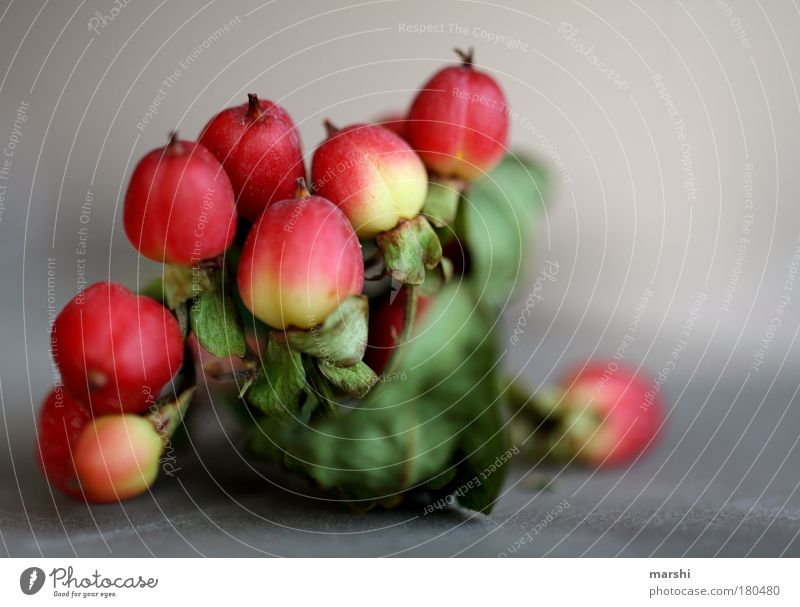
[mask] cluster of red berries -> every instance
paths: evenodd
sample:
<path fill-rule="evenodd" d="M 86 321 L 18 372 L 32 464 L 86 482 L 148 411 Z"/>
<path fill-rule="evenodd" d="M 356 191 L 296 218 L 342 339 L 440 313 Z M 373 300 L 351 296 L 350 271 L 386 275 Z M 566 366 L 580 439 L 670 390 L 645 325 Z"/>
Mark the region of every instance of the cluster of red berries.
<path fill-rule="evenodd" d="M 155 406 L 155 399 L 181 367 L 184 356 L 183 337 L 177 320 L 162 304 L 148 297 L 135 295 L 122 285 L 106 282 L 94 284 L 73 298 L 58 315 L 52 329 L 52 352 L 64 383 L 50 392 L 39 415 L 38 452 L 43 471 L 53 485 L 69 495 L 97 502 L 117 501 L 146 491 L 156 477 L 165 439 L 150 418 L 139 415 Z"/>
<path fill-rule="evenodd" d="M 471 57 L 464 56 L 461 64 L 441 70 L 420 90 L 406 118 L 385 124 L 356 124 L 338 130 L 327 122 L 328 138 L 314 151 L 308 187 L 299 133 L 289 115 L 279 104 L 250 95 L 247 104 L 226 109 L 212 118 L 196 141 L 181 140 L 173 133 L 167 145 L 145 154 L 133 171 L 125 198 L 123 222 L 127 237 L 141 255 L 171 267 L 195 269 L 219 262 L 244 226 L 246 232 L 234 280 L 241 300 L 254 316 L 273 329 L 314 329 L 349 297 L 362 294 L 365 267 L 360 243 L 390 232 L 421 214 L 429 193 L 429 183 L 443 178 L 467 182 L 493 168 L 504 155 L 507 131 L 506 103 L 502 91 L 493 78 L 473 67 Z M 38 438 L 39 461 L 49 482 L 68 495 L 98 502 L 122 500 L 147 490 L 156 477 L 167 434 L 155 415 L 165 398 L 178 393 L 176 378 L 181 369 L 194 364 L 186 342 L 189 330 L 172 308 L 148 296 L 134 294 L 120 284 L 105 282 L 92 285 L 70 301 L 56 319 L 51 336 L 52 352 L 64 382 L 48 395 L 40 415 Z M 371 323 L 369 338 L 381 355 L 370 364 L 382 368 L 398 338 L 393 322 Z M 375 319 L 386 318 L 386 311 L 375 310 Z"/>
<path fill-rule="evenodd" d="M 146 491 L 157 477 L 161 458 L 176 424 L 174 415 L 165 423 L 166 411 L 177 411 L 178 424 L 193 389 L 193 349 L 199 344 L 219 356 L 200 336 L 185 306 L 200 290 L 219 288 L 223 303 L 232 291 L 252 314 L 275 332 L 314 333 L 348 299 L 361 296 L 366 275 L 362 243 L 371 241 L 383 255 L 386 273 L 410 286 L 402 290 L 401 300 L 414 297 L 426 273 L 440 265 L 442 245 L 428 221 L 440 228 L 452 221 L 461 190 L 500 162 L 506 148 L 508 109 L 502 90 L 491 76 L 475 68 L 470 54 L 462 54 L 462 63 L 440 71 L 420 89 L 407 115 L 378 124 L 355 124 L 339 130 L 326 122 L 328 136 L 314 152 L 308 183 L 300 137 L 290 116 L 279 104 L 250 95 L 247 103 L 223 110 L 208 122 L 197 141 L 180 140 L 174 133 L 167 144 L 146 154 L 135 167 L 125 196 L 123 222 L 127 237 L 142 256 L 166 265 L 164 272 L 193 277 L 187 294 L 186 283 L 164 287 L 161 298 L 135 294 L 115 282 L 96 283 L 72 299 L 58 316 L 51 332 L 52 353 L 64 382 L 48 395 L 39 418 L 38 450 L 43 471 L 53 485 L 70 496 L 101 502 L 122 500 Z M 363 364 L 375 382 L 398 344 L 402 329 L 414 322 L 403 315 L 426 306 L 389 305 L 389 296 L 374 300 L 366 344 L 338 365 Z M 578 450 L 590 450 L 594 460 L 618 438 L 615 408 L 608 408 L 612 420 L 598 438 L 584 436 Z M 237 243 L 232 280 L 214 282 L 208 273 L 225 268 L 224 256 Z M 420 255 L 417 272 L 393 266 L 389 255 L 396 255 L 402 266 L 410 252 Z M 569 387 L 570 403 L 583 403 L 590 397 L 576 390 L 586 377 Z M 651 423 L 634 436 L 649 438 L 655 432 Z M 621 461 L 631 454 L 621 449 L 610 456 Z M 302 351 L 305 356 L 320 356 L 314 348 Z M 243 338 L 240 359 L 249 354 Z M 290 349 L 303 342 L 281 341 Z M 328 366 L 322 375 L 333 377 Z"/>

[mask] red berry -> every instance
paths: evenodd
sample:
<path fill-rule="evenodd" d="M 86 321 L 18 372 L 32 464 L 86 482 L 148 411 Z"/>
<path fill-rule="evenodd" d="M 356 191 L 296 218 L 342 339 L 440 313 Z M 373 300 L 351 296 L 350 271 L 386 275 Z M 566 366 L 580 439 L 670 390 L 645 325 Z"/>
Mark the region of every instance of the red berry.
<path fill-rule="evenodd" d="M 378 125 L 357 124 L 338 131 L 329 126 L 330 135 L 313 154 L 312 177 L 314 190 L 340 207 L 353 225 L 359 237 L 370 238 L 395 227 L 401 220 L 414 218 L 424 205 L 429 181 L 424 166 L 417 155 L 405 141 L 390 131 Z"/>
<path fill-rule="evenodd" d="M 259 100 L 255 94 L 249 94 L 249 103 L 223 110 L 208 122 L 199 139 L 222 163 L 233 185 L 237 198 L 237 205 L 240 215 L 254 222 L 270 203 L 292 197 L 297 179 L 305 176 L 300 138 L 288 113 L 279 105 L 267 100 Z"/>
<path fill-rule="evenodd" d="M 104 282 L 94 284 L 71 300 L 56 318 L 51 337 L 53 355 L 61 373 L 65 387 L 74 397 L 89 405 L 95 414 L 115 412 L 142 412 L 155 400 L 164 386 L 179 371 L 183 358 L 183 338 L 177 320 L 165 307 L 151 298 L 135 295 L 119 283 Z"/>
<path fill-rule="evenodd" d="M 491 76 L 474 68 L 471 56 L 465 56 L 462 65 L 445 68 L 434 75 L 425 85 L 414 100 L 407 119 L 407 139 L 431 171 L 443 177 L 453 177 L 471 181 L 493 168 L 500 160 L 505 152 L 508 128 L 507 104 L 502 90 Z"/>
<path fill-rule="evenodd" d="M 397 345 L 402 333 L 405 316 L 405 309 L 408 293 L 408 287 L 402 287 L 392 298 L 392 294 L 387 294 L 370 303 L 370 315 L 369 320 L 368 343 L 363 361 L 376 373 L 380 375 L 386 367 Z M 432 299 L 428 297 L 418 297 L 414 325 L 418 326 Z"/>
<path fill-rule="evenodd" d="M 103 503 L 119 501 L 137 496 L 147 490 L 156 479 L 163 446 L 161 437 L 150 422 L 145 418 L 133 415 L 110 415 L 97 418 L 82 431 L 75 444 L 74 458 L 78 479 L 88 501 Z"/>
<path fill-rule="evenodd" d="M 615 363 L 609 364 L 603 360 L 588 364 L 584 370 L 577 370 L 565 377 L 561 384 L 565 392 L 562 402 L 565 409 L 581 416 L 582 420 L 590 419 L 592 423 L 577 423 L 572 425 L 572 430 L 567 430 L 569 439 L 579 459 L 593 466 L 613 466 L 628 463 L 653 443 L 663 420 L 663 408 L 660 398 L 651 392 L 647 379 Z"/>
<path fill-rule="evenodd" d="M 407 135 L 407 123 L 406 116 L 398 112 L 383 115 L 373 122 L 378 125 L 391 131 L 406 141 Z"/>
<path fill-rule="evenodd" d="M 173 140 L 165 147 L 151 151 L 139 163 L 133 173 L 125 199 L 123 221 L 126 234 L 133 245 L 142 255 L 156 261 L 182 265 L 194 265 L 205 259 L 213 258 L 223 253 L 234 240 L 237 217 L 231 183 L 216 158 L 202 145 L 187 141 Z"/>
<path fill-rule="evenodd" d="M 342 212 L 328 200 L 319 196 L 281 201 L 271 205 L 252 228 L 245 243 L 238 271 L 238 285 L 243 302 L 254 315 L 272 327 L 282 329 L 290 326 L 310 328 L 319 324 L 349 296 L 360 293 L 363 286 L 363 264 L 359 242 L 352 227 Z"/>
<path fill-rule="evenodd" d="M 39 464 L 47 480 L 60 491 L 72 497 L 81 498 L 81 492 L 73 462 L 72 452 L 77 438 L 91 418 L 89 409 L 69 395 L 66 391 L 59 387 L 51 391 L 44 402 L 39 416 L 37 453 Z"/>

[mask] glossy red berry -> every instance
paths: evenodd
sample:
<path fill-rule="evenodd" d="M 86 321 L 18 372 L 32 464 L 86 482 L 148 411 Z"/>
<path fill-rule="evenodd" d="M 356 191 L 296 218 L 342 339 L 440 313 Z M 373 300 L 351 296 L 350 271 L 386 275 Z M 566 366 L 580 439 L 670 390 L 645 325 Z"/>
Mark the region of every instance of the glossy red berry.
<path fill-rule="evenodd" d="M 116 502 L 134 497 L 146 491 L 156 479 L 163 447 L 162 438 L 147 419 L 133 415 L 110 415 L 97 418 L 87 425 L 80 434 L 75 444 L 74 457 L 77 476 L 87 501 L 101 503 Z"/>
<path fill-rule="evenodd" d="M 307 329 L 322 323 L 347 297 L 360 293 L 363 286 L 363 263 L 359 241 L 352 227 L 342 212 L 324 197 L 307 195 L 303 198 L 286 200 L 272 204 L 252 228 L 245 243 L 238 269 L 237 279 L 242 301 L 255 316 L 274 328 L 282 329 L 291 326 Z"/>
<path fill-rule="evenodd" d="M 51 391 L 45 400 L 39 415 L 37 438 L 37 460 L 47 480 L 60 491 L 72 497 L 81 498 L 81 492 L 73 462 L 73 452 L 76 441 L 81 432 L 91 419 L 91 414 L 88 408 L 68 394 L 64 389 L 59 387 Z"/>
<path fill-rule="evenodd" d="M 413 102 L 406 123 L 407 139 L 431 171 L 440 176 L 472 181 L 494 167 L 505 153 L 508 128 L 508 109 L 503 92 L 492 76 L 474 68 L 471 55 L 463 55 L 463 64 L 446 68 L 438 72 L 426 83 Z"/>
<path fill-rule="evenodd" d="M 177 320 L 163 305 L 148 297 L 135 295 L 119 283 L 104 282 L 94 284 L 71 300 L 57 317 L 53 327 L 51 339 L 53 355 L 58 365 L 65 386 L 71 395 L 90 406 L 95 415 L 113 412 L 140 412 L 148 408 L 179 369 L 183 359 L 183 338 Z"/>
<path fill-rule="evenodd" d="M 288 113 L 280 105 L 267 100 L 259 100 L 256 95 L 250 93 L 248 103 L 224 110 L 211 119 L 202 132 L 200 140 L 217 158 L 223 165 L 233 185 L 240 215 L 254 222 L 269 204 L 292 197 L 297 179 L 305 176 L 300 137 Z"/>
<path fill-rule="evenodd" d="M 134 170 L 125 198 L 123 218 L 125 232 L 133 246 L 144 256 L 156 261 L 181 265 L 194 265 L 203 260 L 213 258 L 223 253 L 232 242 L 235 235 L 237 217 L 232 186 L 220 163 L 205 147 L 197 143 L 172 139 L 166 147 L 153 150 L 142 159 Z"/>
<path fill-rule="evenodd" d="M 616 363 L 609 364 L 604 361 L 596 361 L 567 375 L 560 384 L 565 391 L 562 401 L 563 409 L 573 414 L 572 419 L 566 419 L 568 441 L 579 459 L 593 466 L 613 466 L 629 463 L 653 443 L 663 420 L 663 405 L 658 395 L 651 392 L 650 384 L 644 377 Z"/>
<path fill-rule="evenodd" d="M 360 238 L 371 238 L 396 226 L 401 220 L 414 218 L 423 207 L 427 193 L 428 179 L 424 166 L 417 155 L 405 141 L 389 130 L 377 125 L 357 124 L 340 130 L 330 127 L 328 139 L 315 151 L 312 163 L 312 177 L 314 190 L 337 205 L 346 214 Z"/>
<path fill-rule="evenodd" d="M 407 138 L 407 123 L 406 116 L 398 112 L 383 115 L 373 122 L 378 125 L 391 131 L 406 141 Z"/>
<path fill-rule="evenodd" d="M 398 292 L 385 294 L 370 303 L 368 343 L 363 360 L 375 373 L 380 375 L 385 369 L 397 346 L 403 331 L 408 293 L 408 287 L 402 287 Z M 418 326 L 433 298 L 418 296 L 417 300 L 414 326 Z"/>

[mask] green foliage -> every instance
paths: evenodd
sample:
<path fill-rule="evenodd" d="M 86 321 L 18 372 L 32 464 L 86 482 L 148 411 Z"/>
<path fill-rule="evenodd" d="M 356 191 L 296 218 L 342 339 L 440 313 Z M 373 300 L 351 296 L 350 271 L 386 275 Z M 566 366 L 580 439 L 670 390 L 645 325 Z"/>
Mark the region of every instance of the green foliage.
<path fill-rule="evenodd" d="M 474 183 L 464 195 L 460 208 L 459 231 L 470 249 L 472 265 L 471 276 L 475 291 L 483 302 L 495 307 L 504 305 L 523 276 L 525 262 L 529 256 L 537 223 L 535 219 L 542 205 L 547 183 L 542 170 L 531 161 L 519 156 L 509 155 L 485 178 Z"/>
<path fill-rule="evenodd" d="M 215 356 L 231 356 L 244 357 L 247 348 L 244 331 L 234 299 L 225 292 L 221 282 L 215 282 L 211 288 L 198 293 L 190 305 L 189 313 L 191 328 L 202 347 Z"/>
<path fill-rule="evenodd" d="M 450 482 L 485 469 L 484 463 L 501 456 L 505 447 L 501 415 L 502 398 L 495 383 L 496 353 L 484 320 L 476 310 L 468 288 L 449 286 L 442 291 L 415 339 L 403 350 L 401 365 L 406 379 L 381 384 L 353 411 L 340 417 L 321 419 L 314 429 L 295 424 L 287 429 L 265 422 L 253 433 L 251 446 L 258 453 L 288 452 L 310 477 L 324 487 L 337 489 L 354 500 L 381 502 L 413 490 L 441 486 L 442 480 Z M 503 468 L 496 470 L 482 494 L 468 497 L 470 508 L 489 510 L 502 484 Z"/>

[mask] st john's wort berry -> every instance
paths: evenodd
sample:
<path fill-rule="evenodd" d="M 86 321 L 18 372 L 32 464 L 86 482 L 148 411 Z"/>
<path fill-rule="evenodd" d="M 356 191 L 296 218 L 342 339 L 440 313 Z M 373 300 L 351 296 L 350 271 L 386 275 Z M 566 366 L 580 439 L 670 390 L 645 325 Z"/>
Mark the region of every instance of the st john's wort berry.
<path fill-rule="evenodd" d="M 231 183 L 217 159 L 202 144 L 178 140 L 173 136 L 167 146 L 151 151 L 139 162 L 132 175 L 125 198 L 123 220 L 125 231 L 131 243 L 142 255 L 156 261 L 187 266 L 221 255 L 232 242 L 235 235 L 237 217 Z"/>
<path fill-rule="evenodd" d="M 425 203 L 428 181 L 424 166 L 417 155 L 405 141 L 390 130 L 374 124 L 355 124 L 339 131 L 328 123 L 329 136 L 314 153 L 312 164 L 312 180 L 315 191 L 335 204 L 344 212 L 361 238 L 370 238 L 396 227 L 400 221 L 416 217 Z"/>
<path fill-rule="evenodd" d="M 435 74 L 422 88 L 414 100 L 408 115 L 405 127 L 409 143 L 417 152 L 429 170 L 438 176 L 471 181 L 493 168 L 501 159 L 505 152 L 508 128 L 508 109 L 503 91 L 493 77 L 473 66 L 472 52 L 467 54 L 459 52 L 463 59 L 462 64 L 445 68 Z"/>
<path fill-rule="evenodd" d="M 382 115 L 374 121 L 374 123 L 393 132 L 400 137 L 405 140 L 407 136 L 407 123 L 406 116 L 399 112 L 395 112 Z"/>
<path fill-rule="evenodd" d="M 60 491 L 72 497 L 81 498 L 81 492 L 73 460 L 73 452 L 77 438 L 92 418 L 88 407 L 72 397 L 60 386 L 51 391 L 44 401 L 39 415 L 37 434 L 37 460 L 47 480 Z"/>
<path fill-rule="evenodd" d="M 75 468 L 80 485 L 87 501 L 102 503 L 120 501 L 134 497 L 146 491 L 156 479 L 163 447 L 162 437 L 147 418 L 134 415 L 107 415 L 96 418 L 84 427 L 76 441 L 74 451 Z"/>
<path fill-rule="evenodd" d="M 561 413 L 568 413 L 563 419 L 564 430 L 571 451 L 583 462 L 596 467 L 623 465 L 632 461 L 654 442 L 664 417 L 663 406 L 659 397 L 652 394 L 650 385 L 645 377 L 615 363 L 611 367 L 604 361 L 593 361 L 582 369 L 578 368 L 565 376 L 561 383 L 564 393 L 560 403 Z"/>
<path fill-rule="evenodd" d="M 180 368 L 183 360 L 183 337 L 176 318 L 160 303 L 148 297 L 135 295 L 122 285 L 111 282 L 101 282 L 91 286 L 71 300 L 56 318 L 52 331 L 51 340 L 54 358 L 61 373 L 64 385 L 70 394 L 91 407 L 94 414 L 144 411 Z"/>
<path fill-rule="evenodd" d="M 368 342 L 363 361 L 379 376 L 385 369 L 400 342 L 406 315 L 406 304 L 409 294 L 409 287 L 403 286 L 395 293 L 387 293 L 371 301 L 370 306 Z M 415 328 L 419 326 L 433 298 L 417 296 L 416 311 L 414 322 Z"/>
<path fill-rule="evenodd" d="M 233 185 L 237 200 L 237 208 L 241 216 L 254 222 L 270 203 L 290 198 L 293 194 L 297 178 L 305 177 L 300 137 L 288 113 L 279 104 L 266 100 L 259 100 L 255 94 L 250 94 L 248 103 L 226 109 L 211 119 L 202 132 L 200 140 L 216 157 L 223 165 Z"/>
<path fill-rule="evenodd" d="M 310 196 L 303 185 L 296 198 L 271 204 L 251 229 L 244 246 L 237 273 L 238 286 L 243 303 L 256 317 L 276 329 L 291 327 L 306 329 L 319 325 L 348 297 L 360 293 L 363 286 L 364 274 L 360 245 L 352 226 L 339 208 L 321 196 Z"/>

